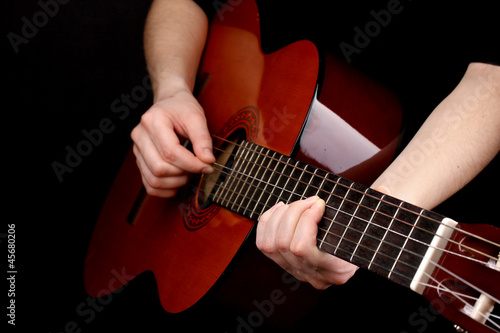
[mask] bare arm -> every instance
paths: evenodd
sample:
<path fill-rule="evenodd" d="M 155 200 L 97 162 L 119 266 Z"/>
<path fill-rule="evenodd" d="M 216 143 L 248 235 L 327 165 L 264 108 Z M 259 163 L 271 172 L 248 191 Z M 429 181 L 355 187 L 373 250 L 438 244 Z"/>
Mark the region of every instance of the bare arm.
<path fill-rule="evenodd" d="M 439 104 L 401 154 L 375 182 L 373 186 L 384 186 L 394 196 L 424 208 L 431 209 L 439 204 L 455 193 L 476 176 L 498 153 L 500 146 L 500 67 L 485 64 L 473 63 L 469 67 L 462 80 L 450 95 Z"/>
<path fill-rule="evenodd" d="M 192 94 L 197 71 L 207 36 L 208 22 L 206 15 L 198 5 L 190 0 L 154 0 L 147 18 L 144 34 L 144 43 L 146 59 L 153 84 L 154 104 L 142 117 L 140 122 L 131 134 L 134 144 L 134 152 L 148 194 L 164 197 L 170 197 L 176 194 L 178 188 L 186 184 L 188 180 L 188 173 L 212 172 L 210 164 L 214 161 L 211 138 L 207 128 L 204 111 Z M 193 146 L 194 155 L 181 145 L 181 138 L 189 138 Z"/>
<path fill-rule="evenodd" d="M 144 32 L 144 42 L 145 54 L 149 72 L 153 80 L 154 94 L 155 100 L 166 98 L 174 91 L 180 89 L 193 90 L 197 71 L 207 36 L 208 22 L 206 15 L 198 5 L 190 0 L 155 0 L 152 4 L 146 22 Z"/>
<path fill-rule="evenodd" d="M 460 189 L 481 171 L 496 155 L 500 148 L 500 67 L 481 64 L 471 64 L 463 78 L 454 91 L 439 104 L 401 154 L 374 183 L 372 187 L 401 199 L 429 209 L 439 204 Z M 309 282 L 316 288 L 323 289 L 332 284 L 340 284 L 346 282 L 356 271 L 356 267 L 317 249 L 315 239 L 317 232 L 317 224 L 320 220 L 325 208 L 324 202 L 318 198 L 313 198 L 286 205 L 281 204 L 272 208 L 261 216 L 257 229 L 257 247 L 278 264 L 301 280 Z"/>
<path fill-rule="evenodd" d="M 203 110 L 192 94 L 196 74 L 207 34 L 207 19 L 201 9 L 190 0 L 154 0 L 145 26 L 145 45 L 146 57 L 154 88 L 155 103 L 143 116 L 140 124 L 133 130 L 134 150 L 146 189 L 150 194 L 167 197 L 175 195 L 177 188 L 186 184 L 188 172 L 212 172 L 209 164 L 214 161 L 211 139 L 207 128 Z M 464 77 L 454 91 L 437 107 L 402 153 L 375 182 L 372 186 L 382 191 L 425 208 L 432 208 L 460 189 L 484 168 L 499 151 L 500 143 L 500 67 L 480 64 L 471 64 Z M 356 271 L 357 267 L 316 249 L 317 223 L 323 214 L 325 206 L 322 200 L 314 198 L 295 202 L 289 205 L 277 205 L 261 216 L 257 231 L 257 246 L 269 257 L 301 280 L 309 282 L 318 289 L 347 281 Z M 189 138 L 193 144 L 194 155 L 181 146 L 179 137 Z"/>

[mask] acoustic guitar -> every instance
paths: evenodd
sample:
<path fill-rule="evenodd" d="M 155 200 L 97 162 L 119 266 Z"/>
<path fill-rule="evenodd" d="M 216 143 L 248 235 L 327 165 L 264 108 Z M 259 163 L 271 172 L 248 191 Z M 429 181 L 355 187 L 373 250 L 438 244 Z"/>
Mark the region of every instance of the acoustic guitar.
<path fill-rule="evenodd" d="M 133 154 L 128 154 L 102 209 L 89 245 L 84 272 L 85 287 L 91 296 L 98 297 L 113 291 L 143 272 L 152 271 L 156 279 L 160 301 L 166 311 L 176 313 L 186 310 L 199 301 L 219 280 L 251 233 L 260 215 L 279 201 L 289 203 L 315 194 L 326 201 L 326 210 L 317 234 L 317 244 L 320 249 L 376 273 L 425 297 L 447 318 L 464 330 L 476 333 L 500 331 L 500 229 L 489 225 L 463 224 L 366 187 L 391 161 L 397 147 L 401 126 L 401 107 L 394 94 L 331 56 L 320 54 L 312 41 L 299 41 L 270 54 L 264 54 L 261 47 L 258 9 L 253 0 L 244 0 L 236 5 L 226 4 L 212 22 L 199 73 L 197 96 L 206 113 L 209 130 L 213 133 L 216 158 L 213 174 L 193 179 L 193 185 L 170 199 L 151 197 L 145 193 Z M 115 274 L 124 270 L 127 274 L 117 281 Z"/>

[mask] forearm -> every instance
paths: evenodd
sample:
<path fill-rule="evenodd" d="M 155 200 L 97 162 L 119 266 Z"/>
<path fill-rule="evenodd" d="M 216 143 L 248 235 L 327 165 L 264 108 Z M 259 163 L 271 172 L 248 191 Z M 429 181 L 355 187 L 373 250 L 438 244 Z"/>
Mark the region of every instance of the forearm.
<path fill-rule="evenodd" d="M 207 36 L 208 22 L 206 15 L 198 5 L 190 0 L 155 0 L 152 5 L 146 21 L 144 32 L 144 43 L 146 60 L 153 85 L 155 101 L 171 96 L 173 90 L 184 89 L 193 89 L 200 60 Z"/>
<path fill-rule="evenodd" d="M 372 187 L 383 186 L 388 188 L 391 195 L 425 208 L 430 209 L 438 205 L 464 186 L 482 170 L 498 153 L 500 145 L 500 67 L 480 64 L 471 64 L 460 83 L 448 97 L 439 104 L 408 145 L 398 157 L 374 183 Z"/>

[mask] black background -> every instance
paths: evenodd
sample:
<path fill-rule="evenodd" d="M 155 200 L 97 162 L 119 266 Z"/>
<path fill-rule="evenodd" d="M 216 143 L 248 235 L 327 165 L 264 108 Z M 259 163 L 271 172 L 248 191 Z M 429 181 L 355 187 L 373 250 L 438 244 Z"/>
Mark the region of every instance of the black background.
<path fill-rule="evenodd" d="M 21 36 L 25 19 L 33 23 L 33 15 L 42 10 L 38 2 L 2 1 L 2 50 L 3 84 L 2 91 L 3 177 L 8 186 L 4 189 L 3 212 L 5 222 L 1 232 L 6 233 L 6 223 L 16 223 L 16 331 L 63 332 L 74 323 L 81 332 L 121 331 L 174 332 L 208 329 L 223 332 L 237 332 L 237 317 L 246 315 L 236 313 L 218 302 L 208 299 L 188 313 L 175 316 L 165 313 L 158 300 L 152 275 L 147 273 L 134 280 L 91 317 L 77 313 L 77 308 L 93 301 L 86 294 L 83 285 L 83 265 L 89 240 L 102 203 L 124 156 L 131 143 L 129 133 L 151 103 L 151 93 L 128 105 L 129 114 L 115 112 L 111 104 L 145 85 L 147 72 L 143 54 L 142 29 L 149 5 L 148 1 L 122 0 L 72 0 L 65 4 L 60 4 L 56 14 L 38 27 L 38 31 L 15 51 L 7 36 L 10 31 Z M 323 295 L 333 303 L 332 308 L 314 310 L 311 321 L 302 323 L 299 330 L 304 331 L 312 324 L 333 331 L 356 331 L 375 329 L 391 332 L 452 332 L 451 324 L 440 317 L 424 320 L 414 314 L 428 311 L 428 303 L 411 292 L 364 272 L 360 272 L 344 286 L 333 287 Z M 498 196 L 495 192 L 500 179 L 497 173 L 499 163 L 497 158 L 474 181 L 436 210 L 461 222 L 499 224 L 494 214 Z M 85 137 L 82 131 L 95 129 L 107 117 L 114 127 L 70 173 L 64 173 L 60 182 L 52 167 L 54 160 L 63 163 L 67 153 L 66 146 L 76 147 Z M 430 90 L 425 94 L 418 94 L 418 105 L 429 107 L 444 97 L 441 91 L 434 93 Z M 377 46 L 375 42 L 358 59 L 360 68 L 368 62 L 363 62 Z M 456 72 L 445 87 L 449 91 L 464 72 Z M 408 124 L 409 133 L 419 127 L 417 122 Z M 401 88 L 405 99 L 415 93 Z M 1 291 L 3 308 L 6 298 L 6 289 Z M 5 242 L 2 238 L 2 252 L 6 253 Z M 417 62 L 419 58 L 408 58 L 410 62 Z M 5 254 L 1 271 L 5 271 Z M 8 320 L 2 313 L 2 324 Z M 415 80 L 410 87 L 419 86 Z"/>

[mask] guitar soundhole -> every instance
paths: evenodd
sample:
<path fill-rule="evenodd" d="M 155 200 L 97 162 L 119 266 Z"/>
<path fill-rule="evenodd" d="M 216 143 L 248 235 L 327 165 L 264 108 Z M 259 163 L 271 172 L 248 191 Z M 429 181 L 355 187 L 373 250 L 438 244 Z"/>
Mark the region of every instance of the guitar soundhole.
<path fill-rule="evenodd" d="M 233 154 L 242 138 L 253 143 L 256 138 L 259 126 L 259 117 L 257 108 L 253 106 L 246 106 L 239 110 L 229 119 L 223 124 L 215 137 L 214 148 L 214 154 L 216 158 L 214 165 L 215 172 L 209 175 L 203 175 L 200 180 L 196 193 L 192 195 L 183 203 L 182 208 L 184 223 L 187 229 L 193 231 L 200 229 L 208 223 L 218 213 L 221 208 L 219 205 L 213 204 L 212 199 L 214 194 L 219 186 L 225 179 L 233 161 Z"/>
<path fill-rule="evenodd" d="M 233 151 L 237 149 L 240 138 L 245 136 L 245 131 L 236 131 L 227 139 L 219 140 L 221 144 L 215 144 L 214 154 L 216 157 L 216 161 L 213 165 L 215 171 L 211 174 L 202 176 L 199 182 L 199 185 L 195 193 L 190 196 L 183 205 L 183 216 L 186 228 L 192 231 L 198 230 L 207 224 L 219 211 L 221 207 L 212 203 L 212 198 L 218 187 L 225 179 L 230 169 L 233 162 Z"/>
<path fill-rule="evenodd" d="M 216 146 L 214 150 L 216 161 L 213 165 L 215 171 L 211 174 L 202 176 L 201 178 L 199 187 L 197 193 L 197 206 L 201 209 L 205 209 L 212 204 L 211 198 L 217 190 L 218 186 L 223 182 L 230 171 L 234 158 L 233 158 L 235 149 L 237 149 L 239 141 L 246 136 L 245 135 L 244 131 L 236 131 L 228 139 L 218 140 L 222 143 Z"/>

